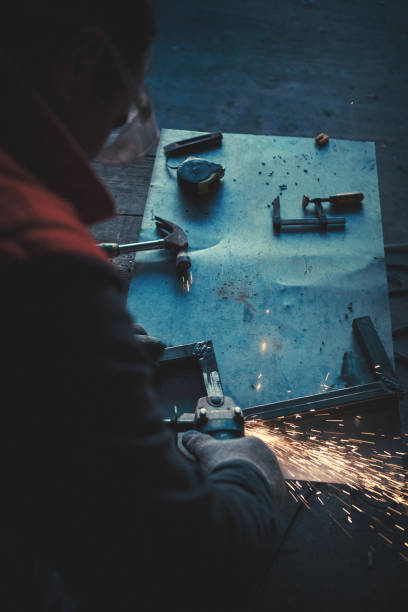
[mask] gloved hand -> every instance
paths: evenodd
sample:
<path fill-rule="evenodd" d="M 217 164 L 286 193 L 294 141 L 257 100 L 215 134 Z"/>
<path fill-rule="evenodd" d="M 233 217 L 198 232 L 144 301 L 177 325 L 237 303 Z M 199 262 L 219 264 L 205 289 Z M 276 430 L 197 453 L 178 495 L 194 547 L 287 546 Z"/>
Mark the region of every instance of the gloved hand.
<path fill-rule="evenodd" d="M 283 506 L 285 494 L 285 488 L 283 476 L 277 459 L 274 454 L 264 442 L 253 436 L 230 440 L 218 440 L 208 435 L 194 431 L 184 434 L 182 441 L 187 450 L 196 458 L 199 464 L 210 472 L 220 464 L 224 462 L 239 459 L 252 463 L 263 475 L 272 489 L 279 506 Z"/>
<path fill-rule="evenodd" d="M 141 324 L 134 324 L 134 333 L 136 338 L 137 336 L 138 341 L 142 343 L 146 350 L 149 356 L 152 361 L 158 361 L 160 358 L 166 346 L 160 339 L 150 336 Z"/>

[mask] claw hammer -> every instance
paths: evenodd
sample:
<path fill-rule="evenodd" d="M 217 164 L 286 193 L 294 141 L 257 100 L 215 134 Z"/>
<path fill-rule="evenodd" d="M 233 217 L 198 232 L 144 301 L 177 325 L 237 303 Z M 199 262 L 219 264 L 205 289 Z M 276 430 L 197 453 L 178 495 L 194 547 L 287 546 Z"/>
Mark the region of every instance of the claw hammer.
<path fill-rule="evenodd" d="M 187 253 L 188 249 L 188 242 L 186 234 L 179 226 L 174 223 L 157 216 L 155 216 L 156 226 L 159 233 L 163 238 L 156 240 L 118 245 L 118 243 L 100 243 L 99 246 L 112 258 L 127 252 L 135 252 L 148 250 L 165 249 L 170 251 L 176 254 L 176 268 L 177 272 L 180 276 L 184 276 L 187 271 L 191 266 L 191 260 Z"/>

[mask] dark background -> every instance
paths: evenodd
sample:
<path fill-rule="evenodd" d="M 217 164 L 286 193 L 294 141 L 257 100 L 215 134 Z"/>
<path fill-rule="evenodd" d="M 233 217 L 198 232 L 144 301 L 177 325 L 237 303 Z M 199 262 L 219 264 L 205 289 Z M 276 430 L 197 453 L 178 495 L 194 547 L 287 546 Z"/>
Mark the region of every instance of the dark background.
<path fill-rule="evenodd" d="M 407 144 L 408 94 L 408 1 L 395 0 L 157 0 L 159 26 L 149 79 L 159 125 L 164 128 L 312 137 L 323 130 L 333 138 L 375 141 L 376 147 L 385 243 L 408 241 L 408 148 Z M 366 507 L 366 516 L 357 517 L 349 530 L 353 539 L 347 538 L 329 517 L 326 509 L 311 498 L 311 511 L 304 509 L 299 515 L 268 577 L 265 610 L 298 610 L 406 611 L 408 604 L 408 564 L 399 557 L 396 549 L 382 541 L 368 526 L 367 513 L 375 514 L 377 509 Z M 117 199 L 120 227 L 139 229 L 141 216 L 128 210 L 122 198 L 123 181 L 117 168 L 105 168 L 103 173 Z M 152 159 L 133 163 L 133 180 L 127 191 L 135 198 L 147 190 L 146 169 L 151 169 Z M 392 327 L 408 324 L 407 296 L 391 298 Z M 389 268 L 389 288 L 408 286 L 407 271 Z M 98 227 L 97 233 L 99 240 L 112 240 L 112 224 Z M 403 400 L 400 407 L 404 431 L 408 431 L 408 402 Z M 397 373 L 404 386 L 408 388 L 408 366 L 397 365 Z M 282 529 L 287 525 L 295 509 L 294 503 L 288 503 L 282 519 Z M 368 567 L 367 556 L 370 545 L 375 547 L 373 567 Z M 246 589 L 245 577 L 238 577 L 232 589 Z M 339 503 L 333 498 L 329 506 L 334 515 L 339 516 Z M 404 261 L 404 255 L 393 255 L 388 261 Z M 399 348 L 408 352 L 408 344 L 399 340 Z M 205 588 L 205 579 L 197 588 Z"/>

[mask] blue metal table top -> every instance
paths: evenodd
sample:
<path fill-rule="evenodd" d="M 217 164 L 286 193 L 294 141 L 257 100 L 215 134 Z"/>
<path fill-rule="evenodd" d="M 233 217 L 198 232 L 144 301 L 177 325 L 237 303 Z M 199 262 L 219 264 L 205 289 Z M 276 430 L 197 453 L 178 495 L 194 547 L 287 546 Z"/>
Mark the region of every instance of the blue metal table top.
<path fill-rule="evenodd" d="M 180 130 L 163 130 L 154 168 L 140 239 L 148 241 L 157 237 L 154 216 L 158 215 L 175 222 L 187 232 L 190 246 L 192 280 L 189 292 L 183 288 L 175 273 L 174 259 L 163 251 L 137 253 L 134 277 L 129 288 L 128 307 L 134 319 L 169 345 L 185 344 L 208 339 L 213 341 L 225 394 L 232 396 L 240 406 L 247 407 L 325 391 L 328 387 L 337 388 L 368 382 L 372 378 L 353 336 L 351 324 L 354 317 L 370 315 L 391 360 L 393 354 L 374 142 L 334 140 L 324 149 L 317 149 L 313 139 L 224 133 L 222 148 L 204 152 L 198 156 L 222 164 L 226 170 L 221 187 L 209 197 L 199 199 L 184 194 L 178 186 L 175 171 L 167 168 L 163 148 L 167 143 L 199 134 Z M 282 219 L 314 215 L 312 210 L 302 213 L 302 195 L 321 197 L 359 190 L 365 195 L 362 208 L 338 211 L 328 208 L 327 215 L 346 216 L 346 231 L 272 233 L 272 200 L 280 194 Z M 184 158 L 169 160 L 172 167 Z"/>

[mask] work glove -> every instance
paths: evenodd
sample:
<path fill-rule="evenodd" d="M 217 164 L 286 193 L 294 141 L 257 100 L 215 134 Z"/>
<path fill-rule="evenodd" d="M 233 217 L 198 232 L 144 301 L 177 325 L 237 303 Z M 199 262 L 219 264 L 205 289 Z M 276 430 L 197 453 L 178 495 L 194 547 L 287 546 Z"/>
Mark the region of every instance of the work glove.
<path fill-rule="evenodd" d="M 199 464 L 210 472 L 214 470 L 219 464 L 235 460 L 244 460 L 254 465 L 263 475 L 273 492 L 279 508 L 283 506 L 285 494 L 285 488 L 284 481 L 278 460 L 268 446 L 258 438 L 252 436 L 229 440 L 218 440 L 208 435 L 195 431 L 190 431 L 183 435 L 182 442 L 190 454 L 194 456 Z"/>
<path fill-rule="evenodd" d="M 141 324 L 134 324 L 134 331 L 135 337 L 145 348 L 147 353 L 151 360 L 155 362 L 159 360 L 166 346 L 161 340 L 155 337 L 150 336 Z"/>

